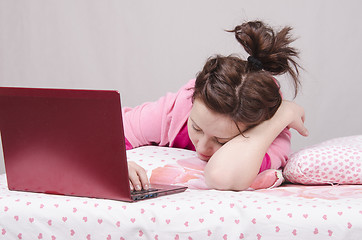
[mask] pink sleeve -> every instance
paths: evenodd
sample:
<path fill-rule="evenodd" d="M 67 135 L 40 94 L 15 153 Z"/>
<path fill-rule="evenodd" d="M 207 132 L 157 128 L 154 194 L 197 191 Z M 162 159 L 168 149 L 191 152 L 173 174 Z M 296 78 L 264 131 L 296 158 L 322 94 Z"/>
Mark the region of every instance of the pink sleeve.
<path fill-rule="evenodd" d="M 288 128 L 285 128 L 272 143 L 267 151 L 268 156 L 269 155 L 271 163 L 271 169 L 278 169 L 285 166 L 286 162 L 287 161 L 290 154 L 291 140 L 291 134 Z"/>
<path fill-rule="evenodd" d="M 166 146 L 172 141 L 185 122 L 187 118 L 192 105 L 190 97 L 192 94 L 191 88 L 193 87 L 194 81 L 192 80 L 176 93 L 169 93 L 165 96 L 154 102 L 147 102 L 134 108 L 123 108 L 122 111 L 125 136 L 130 146 L 137 147 L 147 145 L 154 145 Z"/>
<path fill-rule="evenodd" d="M 172 102 L 173 98 L 172 94 L 166 96 L 161 98 L 155 102 L 147 102 L 143 104 L 133 108 L 123 108 L 123 120 L 125 136 L 128 141 L 133 147 L 137 147 L 145 145 L 158 144 L 160 143 L 161 135 L 161 129 L 164 124 L 165 117 L 162 116 L 166 114 L 165 111 L 168 102 Z"/>

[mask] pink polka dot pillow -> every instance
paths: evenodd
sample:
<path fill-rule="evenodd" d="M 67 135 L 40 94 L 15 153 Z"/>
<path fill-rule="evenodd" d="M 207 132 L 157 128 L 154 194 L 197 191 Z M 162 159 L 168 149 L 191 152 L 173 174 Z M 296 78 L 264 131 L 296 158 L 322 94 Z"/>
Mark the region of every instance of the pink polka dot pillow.
<path fill-rule="evenodd" d="M 292 154 L 289 159 L 283 171 L 284 177 L 289 181 L 293 183 L 310 184 L 362 184 L 362 135 L 332 139 L 310 147 L 301 150 Z"/>

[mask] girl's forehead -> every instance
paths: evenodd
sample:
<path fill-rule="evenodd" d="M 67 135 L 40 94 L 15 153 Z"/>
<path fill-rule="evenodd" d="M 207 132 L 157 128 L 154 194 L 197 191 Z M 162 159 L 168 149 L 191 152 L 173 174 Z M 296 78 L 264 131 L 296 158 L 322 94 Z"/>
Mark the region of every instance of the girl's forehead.
<path fill-rule="evenodd" d="M 235 122 L 229 116 L 212 111 L 206 107 L 204 103 L 200 99 L 195 99 L 190 115 L 190 119 L 195 124 L 202 130 L 209 135 L 214 136 L 220 138 L 230 138 L 240 134 L 239 130 Z M 239 123 L 239 128 L 242 127 L 240 130 L 243 130 L 243 127 Z"/>

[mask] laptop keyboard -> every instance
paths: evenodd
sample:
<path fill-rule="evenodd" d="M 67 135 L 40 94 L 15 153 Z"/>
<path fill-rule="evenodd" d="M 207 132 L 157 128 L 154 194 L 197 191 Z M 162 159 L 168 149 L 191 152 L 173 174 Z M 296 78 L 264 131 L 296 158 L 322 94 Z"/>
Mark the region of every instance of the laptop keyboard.
<path fill-rule="evenodd" d="M 134 201 L 135 199 L 135 201 L 144 199 L 157 197 L 158 195 L 157 191 L 160 189 L 153 188 L 149 188 L 151 189 L 143 190 L 145 189 L 139 190 L 135 190 L 131 191 L 131 196 Z"/>
<path fill-rule="evenodd" d="M 146 190 L 145 189 L 139 190 L 135 190 L 131 191 L 131 195 L 135 195 L 148 193 L 157 191 L 159 189 L 155 188 L 150 188 Z"/>

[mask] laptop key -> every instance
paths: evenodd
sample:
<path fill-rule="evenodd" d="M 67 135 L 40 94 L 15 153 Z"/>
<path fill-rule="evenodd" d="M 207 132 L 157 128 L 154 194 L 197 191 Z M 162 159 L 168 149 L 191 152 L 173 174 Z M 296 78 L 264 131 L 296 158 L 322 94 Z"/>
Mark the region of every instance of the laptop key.
<path fill-rule="evenodd" d="M 159 190 L 156 188 L 150 188 L 146 190 L 145 189 L 139 190 L 135 190 L 131 191 L 131 195 L 143 194 L 157 191 Z"/>

